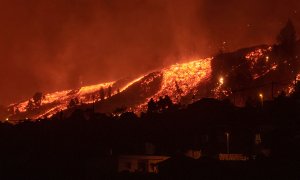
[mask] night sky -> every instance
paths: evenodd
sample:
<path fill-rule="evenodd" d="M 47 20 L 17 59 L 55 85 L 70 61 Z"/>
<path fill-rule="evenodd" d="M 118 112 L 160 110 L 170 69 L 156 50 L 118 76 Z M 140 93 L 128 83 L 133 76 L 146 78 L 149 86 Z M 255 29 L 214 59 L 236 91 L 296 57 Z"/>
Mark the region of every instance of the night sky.
<path fill-rule="evenodd" d="M 82 81 L 85 85 L 118 79 L 122 77 L 139 75 L 161 67 L 193 57 L 199 57 L 213 56 L 224 44 L 226 51 L 232 51 L 239 48 L 265 43 L 274 43 L 278 32 L 290 17 L 293 21 L 299 33 L 300 29 L 300 0 L 294 0 L 154 0 L 4 0 L 0 0 L 0 59 L 1 63 L 0 94 L 0 104 L 5 105 L 12 102 L 28 99 L 37 91 L 46 92 L 78 87 Z"/>

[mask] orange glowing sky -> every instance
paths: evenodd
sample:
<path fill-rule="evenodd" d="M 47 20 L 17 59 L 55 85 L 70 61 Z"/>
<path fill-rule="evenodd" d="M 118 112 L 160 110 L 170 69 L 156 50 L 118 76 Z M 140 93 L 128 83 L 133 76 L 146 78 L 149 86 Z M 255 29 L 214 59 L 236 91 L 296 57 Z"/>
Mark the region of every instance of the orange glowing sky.
<path fill-rule="evenodd" d="M 274 43 L 276 35 L 289 17 L 293 20 L 299 32 L 300 26 L 300 4 L 298 0 L 220 0 L 216 1 L 206 0 L 72 0 L 0 0 L 0 59 L 1 63 L 0 70 L 0 104 L 7 104 L 11 102 L 27 99 L 37 91 L 47 92 L 78 87 L 83 83 L 84 85 L 112 81 L 126 76 L 143 74 L 151 70 L 177 62 L 181 59 L 194 56 L 211 56 L 223 46 L 227 51 L 236 49 L 241 47 L 264 43 Z"/>

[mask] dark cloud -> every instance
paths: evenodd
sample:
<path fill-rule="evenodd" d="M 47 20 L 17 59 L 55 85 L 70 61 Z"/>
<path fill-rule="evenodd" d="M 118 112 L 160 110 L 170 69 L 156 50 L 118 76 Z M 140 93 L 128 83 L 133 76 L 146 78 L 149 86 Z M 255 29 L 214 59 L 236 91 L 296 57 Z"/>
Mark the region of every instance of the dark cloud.
<path fill-rule="evenodd" d="M 63 89 L 77 87 L 81 80 L 86 84 L 90 84 L 117 79 L 129 75 L 136 75 L 194 56 L 210 56 L 219 50 L 224 41 L 228 50 L 233 50 L 241 47 L 264 43 L 273 43 L 276 35 L 288 18 L 292 18 L 299 30 L 299 20 L 300 3 L 295 0 L 221 0 L 215 1 L 205 0 L 107 0 L 3 0 L 0 3 L 0 46 L 1 74 L 0 104 L 6 104 L 10 102 L 28 98 L 36 91 L 48 92 Z"/>

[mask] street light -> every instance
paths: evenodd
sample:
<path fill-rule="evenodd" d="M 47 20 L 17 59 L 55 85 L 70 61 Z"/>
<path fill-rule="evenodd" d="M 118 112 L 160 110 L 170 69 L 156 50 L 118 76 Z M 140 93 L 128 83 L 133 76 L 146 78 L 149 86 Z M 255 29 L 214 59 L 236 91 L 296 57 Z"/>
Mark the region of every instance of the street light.
<path fill-rule="evenodd" d="M 266 62 L 270 61 L 269 60 L 269 56 L 266 56 Z"/>
<path fill-rule="evenodd" d="M 261 94 L 260 92 L 259 97 L 261 101 L 261 105 L 263 108 L 263 105 L 264 97 L 262 93 Z"/>
<path fill-rule="evenodd" d="M 224 84 L 224 78 L 221 76 L 219 79 L 219 84 L 222 85 Z"/>
<path fill-rule="evenodd" d="M 227 149 L 227 153 L 228 155 L 230 151 L 229 150 L 229 143 L 230 133 L 229 132 L 225 132 L 226 138 Z"/>

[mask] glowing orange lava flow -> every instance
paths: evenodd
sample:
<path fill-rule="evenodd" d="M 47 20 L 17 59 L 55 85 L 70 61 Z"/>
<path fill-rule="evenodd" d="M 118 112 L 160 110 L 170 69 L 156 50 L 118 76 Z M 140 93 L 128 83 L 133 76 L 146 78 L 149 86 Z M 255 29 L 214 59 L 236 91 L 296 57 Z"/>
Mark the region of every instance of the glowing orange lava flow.
<path fill-rule="evenodd" d="M 194 94 L 197 89 L 197 85 L 205 79 L 208 80 L 211 74 L 211 62 L 212 58 L 208 58 L 206 59 L 202 59 L 196 60 L 186 63 L 179 64 L 173 65 L 169 68 L 163 69 L 162 74 L 163 74 L 163 78 L 160 91 L 159 91 L 152 97 L 155 101 L 160 97 L 167 95 L 170 96 L 171 100 L 175 103 L 179 103 L 182 97 L 187 96 L 190 92 Z"/>
<path fill-rule="evenodd" d="M 291 82 L 285 90 L 286 93 L 287 91 L 287 95 L 291 95 L 295 90 L 295 85 L 297 84 L 294 84 L 300 81 L 300 74 L 299 72 L 296 76 L 295 81 Z"/>
<path fill-rule="evenodd" d="M 76 98 L 81 102 L 86 103 L 92 103 L 94 99 L 90 97 L 90 94 L 95 93 L 101 89 L 102 88 L 106 89 L 110 86 L 111 86 L 116 82 L 107 82 L 109 83 L 104 83 L 90 86 L 86 86 L 79 88 L 81 89 L 73 90 L 57 91 L 57 92 L 45 94 L 42 99 L 41 104 L 41 106 L 54 104 L 53 105 L 55 106 L 45 111 L 47 112 L 39 113 L 33 117 L 34 119 L 46 116 L 47 117 L 49 117 L 58 112 L 62 110 L 63 110 L 67 109 L 68 103 L 69 103 L 71 99 Z M 25 112 L 27 111 L 26 106 L 27 108 L 28 101 L 24 101 L 16 105 L 16 106 L 12 105 L 10 106 L 14 106 L 14 110 L 16 111 L 16 110 L 20 112 Z"/>
<path fill-rule="evenodd" d="M 80 89 L 74 90 L 59 91 L 57 92 L 47 94 L 43 97 L 41 105 L 47 105 L 54 104 L 54 107 L 47 109 L 46 112 L 40 113 L 33 117 L 33 119 L 35 119 L 43 117 L 50 117 L 54 114 L 62 110 L 66 110 L 71 99 L 76 98 L 81 102 L 86 104 L 90 104 L 99 99 L 99 93 L 100 89 L 107 89 L 115 84 L 115 80 L 114 82 L 101 83 L 101 84 L 94 85 L 81 87 Z M 27 112 L 26 107 L 28 103 L 28 101 L 26 101 L 21 103 L 14 107 L 16 110 L 17 108 L 19 112 Z M 137 82 L 143 78 L 145 76 L 142 76 L 130 82 L 120 89 L 119 93 L 125 90 L 133 84 Z M 113 90 L 112 95 L 114 95 L 119 92 L 115 91 L 114 91 Z"/>
<path fill-rule="evenodd" d="M 132 85 L 137 82 L 141 80 L 144 76 L 140 76 L 142 77 L 137 78 L 130 82 L 121 89 L 120 92 L 124 91 L 125 90 Z"/>
<path fill-rule="evenodd" d="M 189 103 L 195 100 L 195 95 L 202 93 L 202 90 L 206 91 L 206 89 L 201 89 L 203 84 L 209 83 L 208 81 L 211 80 L 212 73 L 211 64 L 213 58 L 207 58 L 205 59 L 196 59 L 188 60 L 184 63 L 176 64 L 145 76 L 141 76 L 122 86 L 115 81 L 94 85 L 82 87 L 78 89 L 61 91 L 45 94 L 42 99 L 41 106 L 37 111 L 29 112 L 28 116 L 34 119 L 44 117 L 49 117 L 58 112 L 67 109 L 70 101 L 75 98 L 81 103 L 88 104 L 100 99 L 100 90 L 103 88 L 108 92 L 109 87 L 113 87 L 111 94 L 112 96 L 120 92 L 126 91 L 128 88 L 137 83 L 141 83 L 141 87 L 144 87 L 144 91 L 153 94 L 152 96 L 141 100 L 142 104 L 137 104 L 132 107 L 128 107 L 128 110 L 132 110 L 139 113 L 146 110 L 147 104 L 152 97 L 156 102 L 161 97 L 168 95 L 174 104 L 183 103 Z M 250 52 L 244 55 L 240 65 L 235 65 L 234 69 L 246 64 L 250 71 L 253 80 L 254 80 L 266 75 L 271 71 L 275 71 L 278 66 L 275 60 L 270 57 L 272 51 L 272 47 L 267 47 L 263 48 L 257 48 Z M 223 74 L 218 78 L 217 82 L 209 82 L 214 85 L 213 89 L 209 89 L 211 95 L 215 98 L 222 98 L 230 96 L 232 94 L 232 90 L 227 85 L 230 72 L 227 74 Z M 28 100 L 20 103 L 10 105 L 9 108 L 13 109 L 14 114 L 21 113 L 27 113 Z M 160 84 L 155 85 L 156 90 L 153 93 L 152 86 L 153 83 L 159 82 Z M 300 73 L 296 78 L 300 81 Z M 293 90 L 290 85 L 289 93 Z"/>
<path fill-rule="evenodd" d="M 249 64 L 250 70 L 250 71 L 252 74 L 252 76 L 253 80 L 257 79 L 267 74 L 271 71 L 276 69 L 278 65 L 271 61 L 270 57 L 267 55 L 272 51 L 272 47 L 267 47 L 269 48 L 260 48 L 253 51 L 249 53 L 245 56 L 245 58 Z M 261 69 L 258 73 L 256 70 L 256 69 Z"/>

